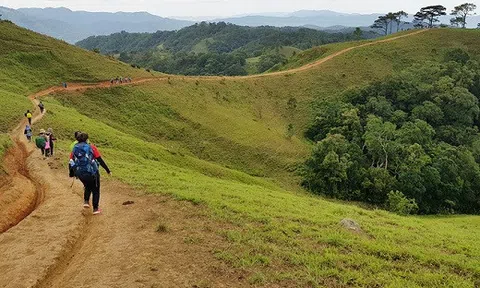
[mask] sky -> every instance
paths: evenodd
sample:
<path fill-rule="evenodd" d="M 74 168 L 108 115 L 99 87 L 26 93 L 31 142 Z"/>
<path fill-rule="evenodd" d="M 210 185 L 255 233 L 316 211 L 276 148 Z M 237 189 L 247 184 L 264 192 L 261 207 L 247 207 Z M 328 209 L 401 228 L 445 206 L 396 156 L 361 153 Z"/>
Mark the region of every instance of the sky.
<path fill-rule="evenodd" d="M 339 12 L 358 13 L 382 13 L 403 10 L 409 13 L 414 13 L 424 6 L 436 4 L 442 4 L 450 10 L 455 6 L 464 2 L 466 0 L 441 0 L 433 1 L 411 0 L 394 1 L 378 0 L 284 0 L 0 0 L 0 6 L 5 6 L 10 8 L 33 7 L 66 7 L 72 10 L 115 12 L 119 11 L 130 12 L 146 11 L 156 15 L 167 17 L 176 16 L 190 16 L 194 17 L 205 16 L 226 16 L 275 12 L 293 12 L 299 10 L 331 10 Z"/>

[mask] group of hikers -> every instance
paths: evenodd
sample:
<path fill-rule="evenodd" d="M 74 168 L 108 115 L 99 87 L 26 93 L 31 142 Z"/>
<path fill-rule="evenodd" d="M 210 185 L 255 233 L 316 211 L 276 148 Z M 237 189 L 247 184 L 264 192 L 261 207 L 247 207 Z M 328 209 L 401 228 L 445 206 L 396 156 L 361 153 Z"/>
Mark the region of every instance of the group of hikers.
<path fill-rule="evenodd" d="M 103 167 L 110 176 L 112 172 L 102 158 L 98 149 L 94 144 L 89 142 L 89 137 L 87 133 L 78 131 L 74 133 L 75 141 L 70 145 L 69 168 L 69 177 L 74 177 L 80 180 L 84 186 L 84 197 L 83 208 L 90 208 L 90 198 L 92 197 L 93 214 L 97 215 L 102 212 L 99 208 L 100 192 L 100 175 L 99 166 Z M 56 138 L 51 127 L 46 130 L 40 128 L 38 136 L 35 139 L 35 145 L 39 148 L 44 159 L 53 156 Z M 33 114 L 28 109 L 25 115 L 28 123 L 25 127 L 24 134 L 30 143 L 33 135 L 32 120 Z M 44 105 L 41 100 L 38 106 L 42 115 L 45 110 Z"/>
<path fill-rule="evenodd" d="M 111 85 L 116 84 L 131 83 L 132 82 L 132 78 L 128 77 L 115 77 L 117 78 L 112 78 L 110 81 Z"/>

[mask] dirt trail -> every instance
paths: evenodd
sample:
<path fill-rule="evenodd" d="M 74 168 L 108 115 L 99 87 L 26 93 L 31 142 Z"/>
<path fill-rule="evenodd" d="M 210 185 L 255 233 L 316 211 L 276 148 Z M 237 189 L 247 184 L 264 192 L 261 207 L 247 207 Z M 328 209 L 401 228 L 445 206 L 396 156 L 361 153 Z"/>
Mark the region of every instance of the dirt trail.
<path fill-rule="evenodd" d="M 213 257 L 212 251 L 219 249 L 225 244 L 215 231 L 219 224 L 212 222 L 202 209 L 185 202 L 179 202 L 165 196 L 149 196 L 110 179 L 102 181 L 102 194 L 101 205 L 104 215 L 93 217 L 90 210 L 82 209 L 82 187 L 78 182 L 71 188 L 72 180 L 66 175 L 65 154 L 44 160 L 32 143 L 28 143 L 23 135 L 24 120 L 10 133 L 15 144 L 5 158 L 5 167 L 8 175 L 3 177 L 0 201 L 0 287 L 198 287 L 237 287 L 248 286 L 242 271 L 235 271 Z M 421 30 L 413 33 L 348 48 L 315 62 L 296 69 L 261 75 L 254 75 L 234 78 L 253 78 L 299 72 L 312 68 L 354 49 L 390 41 L 424 32 Z M 105 88 L 113 86 L 108 82 L 93 84 L 70 84 L 68 88 L 53 87 L 29 96 L 33 103 L 37 104 L 38 98 L 54 92 L 94 88 Z M 164 80 L 168 78 L 155 77 L 136 80 L 122 85 L 138 84 L 154 80 Z M 193 77 L 193 79 L 219 79 L 224 77 Z M 44 116 L 36 112 L 34 124 Z M 134 201 L 132 205 L 122 205 L 127 201 Z"/>
<path fill-rule="evenodd" d="M 65 164 L 68 155 L 59 155 L 54 158 L 44 159 L 31 143 L 27 143 L 23 135 L 23 128 L 26 123 L 22 121 L 12 132 L 12 137 L 16 143 L 10 153 L 19 155 L 11 163 L 18 161 L 22 165 L 12 166 L 14 189 L 7 189 L 17 197 L 18 202 L 6 202 L 5 208 L 9 208 L 17 221 L 30 214 L 18 224 L 0 235 L 0 287 L 196 287 L 210 286 L 217 287 L 240 287 L 244 277 L 241 272 L 235 272 L 213 256 L 212 250 L 220 249 L 223 242 L 215 232 L 214 226 L 202 209 L 187 202 L 179 202 L 165 196 L 149 196 L 110 179 L 102 181 L 102 194 L 101 205 L 104 214 L 92 217 L 91 210 L 82 209 L 82 186 L 77 180 L 71 188 L 72 181 L 67 175 Z M 33 95 L 29 97 L 37 105 L 37 98 L 63 88 L 54 87 Z M 92 85 L 73 85 L 68 88 L 72 90 L 95 87 L 109 86 L 110 82 Z M 35 113 L 34 125 L 43 115 Z M 133 201 L 132 205 L 122 205 L 128 201 Z M 0 202 L 4 202 L 4 195 L 0 195 Z M 28 207 L 27 212 L 22 211 L 21 207 Z M 134 83 L 150 81 L 143 79 Z M 164 231 L 157 227 L 166 227 Z"/>

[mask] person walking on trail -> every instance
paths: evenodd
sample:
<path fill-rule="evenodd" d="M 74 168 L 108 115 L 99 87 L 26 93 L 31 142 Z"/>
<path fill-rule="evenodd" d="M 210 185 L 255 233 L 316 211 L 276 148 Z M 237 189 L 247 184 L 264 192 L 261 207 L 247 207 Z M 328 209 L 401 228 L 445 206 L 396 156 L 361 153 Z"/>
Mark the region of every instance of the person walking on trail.
<path fill-rule="evenodd" d="M 45 157 L 49 157 L 50 155 L 50 147 L 51 149 L 50 142 L 50 137 L 47 131 L 45 134 L 46 143 L 45 141 Z"/>
<path fill-rule="evenodd" d="M 52 128 L 48 128 L 47 131 L 47 135 L 49 138 L 50 149 L 50 153 L 49 156 L 53 156 L 54 152 L 54 145 L 56 140 L 57 140 L 53 133 L 53 129 Z"/>
<path fill-rule="evenodd" d="M 92 203 L 93 209 L 93 214 L 97 215 L 102 212 L 99 208 L 100 194 L 100 180 L 99 165 L 103 167 L 110 176 L 111 172 L 107 165 L 103 160 L 99 151 L 93 144 L 88 144 L 88 134 L 84 133 L 80 133 L 77 138 L 78 143 L 74 147 L 72 152 L 71 152 L 69 164 L 70 168 L 70 177 L 76 177 L 84 184 L 84 208 L 90 208 L 89 201 L 90 203 L 90 196 L 93 195 Z"/>
<path fill-rule="evenodd" d="M 31 112 L 29 111 L 31 110 L 27 110 L 25 114 L 24 114 L 25 116 L 28 120 L 29 125 L 32 125 L 32 116 L 33 116 Z"/>
<path fill-rule="evenodd" d="M 40 104 L 39 102 L 38 106 L 40 109 L 41 114 L 45 113 L 44 112 L 44 105 L 42 101 L 40 101 Z"/>
<path fill-rule="evenodd" d="M 31 127 L 30 125 L 26 125 L 24 132 L 24 134 L 26 137 L 29 143 L 30 141 L 31 143 L 32 135 L 33 137 L 33 132 Z"/>
<path fill-rule="evenodd" d="M 70 151 L 73 151 L 75 145 L 78 144 L 78 140 L 74 140 L 69 147 L 70 147 Z M 74 139 L 77 139 L 78 137 L 82 132 L 81 131 L 77 131 L 75 132 L 74 133 Z"/>
<path fill-rule="evenodd" d="M 38 149 L 39 148 L 41 150 L 42 156 L 45 156 L 45 150 L 47 139 L 45 135 L 45 131 L 44 129 L 40 129 L 39 136 L 35 139 L 35 143 Z"/>

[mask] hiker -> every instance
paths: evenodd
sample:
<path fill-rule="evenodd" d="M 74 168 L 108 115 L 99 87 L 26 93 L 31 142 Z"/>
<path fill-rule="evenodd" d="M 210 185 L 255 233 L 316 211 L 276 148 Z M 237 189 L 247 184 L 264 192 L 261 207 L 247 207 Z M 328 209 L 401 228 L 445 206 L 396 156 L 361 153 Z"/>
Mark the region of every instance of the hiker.
<path fill-rule="evenodd" d="M 24 115 L 25 115 L 25 116 L 28 120 L 29 125 L 32 125 L 32 114 L 28 109 Z"/>
<path fill-rule="evenodd" d="M 40 129 L 39 136 L 35 139 L 35 143 L 38 149 L 39 148 L 41 150 L 42 156 L 45 156 L 45 148 L 47 140 L 45 135 L 45 131 L 44 129 Z"/>
<path fill-rule="evenodd" d="M 44 105 L 42 101 L 40 101 L 40 104 L 39 102 L 38 106 L 40 109 L 41 114 L 45 113 L 44 112 Z"/>
<path fill-rule="evenodd" d="M 29 143 L 30 141 L 31 143 L 31 140 L 33 133 L 32 129 L 30 125 L 26 125 L 24 132 L 24 134 L 26 137 Z"/>
<path fill-rule="evenodd" d="M 70 152 L 73 151 L 75 145 L 78 144 L 78 140 L 74 140 L 69 147 L 70 147 Z M 77 139 L 78 137 L 82 132 L 80 131 L 75 131 L 74 134 L 74 139 Z"/>
<path fill-rule="evenodd" d="M 57 140 L 53 133 L 53 129 L 52 128 L 48 128 L 47 131 L 47 136 L 49 137 L 50 151 L 49 155 L 52 156 L 53 156 L 54 152 L 54 142 Z"/>
<path fill-rule="evenodd" d="M 51 149 L 50 142 L 50 137 L 48 133 L 49 132 L 45 133 L 45 149 L 44 153 L 45 155 L 43 156 L 48 157 L 50 156 L 50 147 Z"/>
<path fill-rule="evenodd" d="M 100 174 L 98 165 L 102 166 L 110 176 L 111 172 L 106 164 L 103 160 L 97 148 L 92 144 L 88 144 L 88 133 L 80 133 L 77 138 L 78 143 L 74 147 L 72 152 L 71 152 L 69 164 L 70 168 L 70 177 L 76 177 L 84 184 L 84 208 L 90 208 L 89 202 L 91 193 L 93 196 L 92 203 L 93 209 L 93 214 L 97 215 L 102 212 L 99 208 L 100 192 Z"/>
<path fill-rule="evenodd" d="M 113 85 L 114 84 L 114 80 L 113 77 L 110 81 L 110 84 Z"/>

